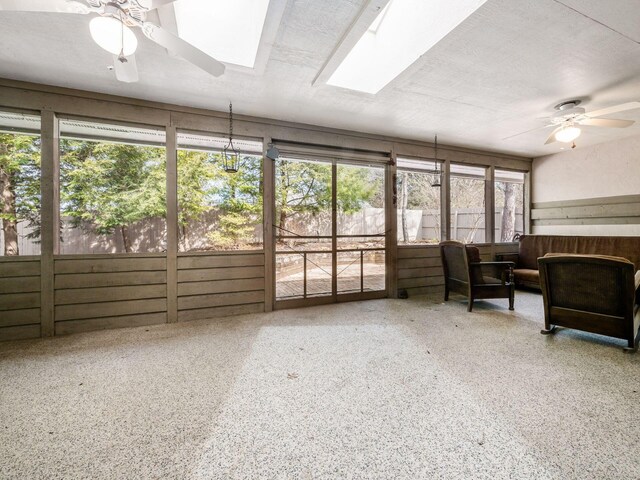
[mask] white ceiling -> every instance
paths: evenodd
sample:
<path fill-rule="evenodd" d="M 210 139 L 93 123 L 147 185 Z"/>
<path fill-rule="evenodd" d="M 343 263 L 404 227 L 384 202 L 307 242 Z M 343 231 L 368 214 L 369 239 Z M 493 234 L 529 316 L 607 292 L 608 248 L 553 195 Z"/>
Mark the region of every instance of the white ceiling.
<path fill-rule="evenodd" d="M 430 141 L 437 132 L 439 142 L 536 157 L 558 151 L 563 144 L 543 145 L 549 130 L 533 132 L 507 140 L 502 138 L 544 125 L 539 118 L 552 114 L 555 103 L 580 97 L 587 111 L 640 99 L 640 0 L 611 1 L 589 0 L 489 0 L 480 9 L 375 96 L 321 84 L 313 87 L 312 82 L 357 16 L 366 0 L 288 0 L 265 70 L 260 73 L 229 68 L 223 77 L 214 78 L 179 58 L 174 57 L 139 34 L 137 58 L 140 80 L 137 84 L 120 84 L 106 67 L 113 59 L 90 39 L 86 15 L 0 12 L 0 77 L 15 79 L 224 111 L 232 99 L 236 113 Z M 578 147 L 640 134 L 640 109 L 612 116 L 638 121 L 628 129 L 601 129 L 586 127 L 577 142 Z"/>

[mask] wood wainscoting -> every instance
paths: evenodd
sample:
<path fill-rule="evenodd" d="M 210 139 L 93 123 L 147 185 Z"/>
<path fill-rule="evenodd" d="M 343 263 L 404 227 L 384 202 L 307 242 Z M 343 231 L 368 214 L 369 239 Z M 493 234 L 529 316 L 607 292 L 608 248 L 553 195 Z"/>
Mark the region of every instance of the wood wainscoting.
<path fill-rule="evenodd" d="M 166 323 L 167 315 L 166 257 L 162 255 L 141 255 L 121 257 L 99 255 L 95 256 L 54 256 L 54 300 L 55 304 L 54 315 L 55 334 L 66 334 L 93 330 Z"/>
<path fill-rule="evenodd" d="M 398 289 L 405 289 L 411 298 L 411 296 L 444 291 L 444 280 L 439 245 L 421 245 L 419 246 L 398 246 L 398 253 L 397 267 Z M 496 245 L 484 244 L 475 245 L 480 249 L 481 260 L 486 261 L 494 260 L 496 254 L 518 253 L 518 243 L 494 244 Z"/>
<path fill-rule="evenodd" d="M 168 311 L 172 303 L 177 305 L 177 321 L 185 321 L 265 311 L 265 253 L 259 251 L 188 253 L 177 255 L 177 299 L 172 302 L 168 295 L 168 264 L 166 254 L 56 255 L 53 262 L 53 312 L 54 334 L 58 335 L 106 329 L 167 323 L 169 319 Z M 41 337 L 41 325 L 44 320 L 41 309 L 41 257 L 0 257 L 0 341 Z"/>
<path fill-rule="evenodd" d="M 41 264 L 39 256 L 27 256 L 23 257 L 8 257 L 0 258 L 0 340 L 6 340 L 39 337 L 41 324 L 41 310 L 40 306 L 41 292 L 41 283 L 40 272 Z"/>
<path fill-rule="evenodd" d="M 261 251 L 248 251 L 229 254 L 181 254 L 178 258 L 178 321 L 184 321 L 266 311 L 265 310 L 265 254 Z"/>

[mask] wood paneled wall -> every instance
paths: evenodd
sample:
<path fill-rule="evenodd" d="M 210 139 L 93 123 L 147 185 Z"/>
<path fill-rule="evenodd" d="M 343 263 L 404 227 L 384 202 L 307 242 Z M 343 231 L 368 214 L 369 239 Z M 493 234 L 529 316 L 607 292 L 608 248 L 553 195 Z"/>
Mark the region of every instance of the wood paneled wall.
<path fill-rule="evenodd" d="M 531 211 L 532 222 L 534 227 L 564 226 L 591 226 L 614 225 L 640 225 L 640 195 L 624 195 L 622 196 L 588 198 L 584 199 L 533 203 Z"/>
<path fill-rule="evenodd" d="M 214 318 L 237 314 L 263 312 L 265 308 L 265 257 L 263 251 L 215 255 L 185 254 L 178 256 L 178 321 L 184 321 L 207 318 Z"/>
<path fill-rule="evenodd" d="M 26 257 L 10 257 L 0 258 L 0 340 L 30 338 L 40 336 L 41 317 L 40 304 L 41 289 L 40 268 L 40 257 L 24 256 Z"/>
<path fill-rule="evenodd" d="M 166 254 L 129 254 L 125 255 L 54 255 L 54 327 L 56 335 L 104 329 L 167 323 L 168 319 L 167 266 Z M 178 321 L 185 321 L 265 311 L 265 256 L 263 251 L 179 254 L 177 264 L 177 295 Z M 41 263 L 39 257 L 0 258 L 0 340 L 18 339 L 39 337 L 41 332 L 40 289 L 40 273 Z"/>
<path fill-rule="evenodd" d="M 118 258 L 111 256 L 58 256 L 54 258 L 54 316 L 55 334 L 65 334 L 92 330 L 166 323 L 167 315 L 166 258 L 162 256 L 143 255 Z"/>
<path fill-rule="evenodd" d="M 444 280 L 439 248 L 437 245 L 424 245 L 422 246 L 399 246 L 398 251 L 397 276 L 398 280 L 398 289 L 406 289 L 410 297 L 423 294 L 444 291 Z M 493 260 L 497 254 L 512 253 L 518 253 L 518 243 L 513 243 L 492 245 L 488 244 L 477 245 L 479 249 L 482 260 L 487 261 Z"/>

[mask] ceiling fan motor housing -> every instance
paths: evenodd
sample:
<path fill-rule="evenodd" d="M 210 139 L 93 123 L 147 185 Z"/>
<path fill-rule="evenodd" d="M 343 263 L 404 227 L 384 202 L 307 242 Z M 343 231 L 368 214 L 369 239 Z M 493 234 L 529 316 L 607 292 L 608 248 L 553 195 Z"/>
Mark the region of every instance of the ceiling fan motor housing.
<path fill-rule="evenodd" d="M 584 117 L 586 110 L 583 108 L 578 106 L 581 102 L 577 100 L 564 102 L 555 106 L 556 111 L 551 117 L 551 122 L 554 124 L 561 124 L 569 121 L 573 122 L 577 122 Z"/>

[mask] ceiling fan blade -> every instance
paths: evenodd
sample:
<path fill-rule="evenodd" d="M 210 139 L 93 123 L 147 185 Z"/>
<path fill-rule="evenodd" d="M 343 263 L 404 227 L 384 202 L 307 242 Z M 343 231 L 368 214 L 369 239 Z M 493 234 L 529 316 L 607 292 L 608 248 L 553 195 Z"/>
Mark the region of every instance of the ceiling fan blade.
<path fill-rule="evenodd" d="M 557 141 L 555 137 L 555 135 L 558 131 L 562 130 L 565 126 L 563 125 L 553 130 L 547 139 L 545 143 L 545 145 L 553 143 Z"/>
<path fill-rule="evenodd" d="M 113 64 L 117 80 L 127 83 L 133 83 L 139 80 L 136 61 L 134 54 L 123 58 L 127 61 L 125 62 L 121 61 L 117 55 L 113 55 Z"/>
<path fill-rule="evenodd" d="M 586 113 L 586 116 L 593 118 L 594 117 L 598 117 L 620 112 L 640 108 L 640 101 L 634 101 L 598 110 Z"/>
<path fill-rule="evenodd" d="M 176 0 L 137 0 L 137 3 L 142 7 L 148 10 L 150 10 L 158 8 L 164 5 L 166 5 L 174 2 Z"/>
<path fill-rule="evenodd" d="M 141 25 L 144 34 L 154 42 L 204 70 L 212 75 L 217 77 L 223 74 L 225 70 L 224 64 L 210 56 L 183 40 L 164 29 L 155 25 L 146 22 Z"/>
<path fill-rule="evenodd" d="M 635 123 L 635 121 L 631 120 L 612 119 L 594 118 L 587 118 L 578 122 L 582 125 L 587 125 L 600 127 L 621 128 L 629 127 Z"/>
<path fill-rule="evenodd" d="M 67 13 L 86 14 L 92 11 L 90 7 L 82 2 L 71 0 L 0 0 L 0 11 L 40 12 Z"/>
<path fill-rule="evenodd" d="M 512 138 L 532 132 L 544 129 L 554 125 L 548 124 L 550 125 L 546 125 L 539 127 L 538 127 L 522 132 L 503 138 L 502 139 L 502 140 L 506 140 Z"/>

